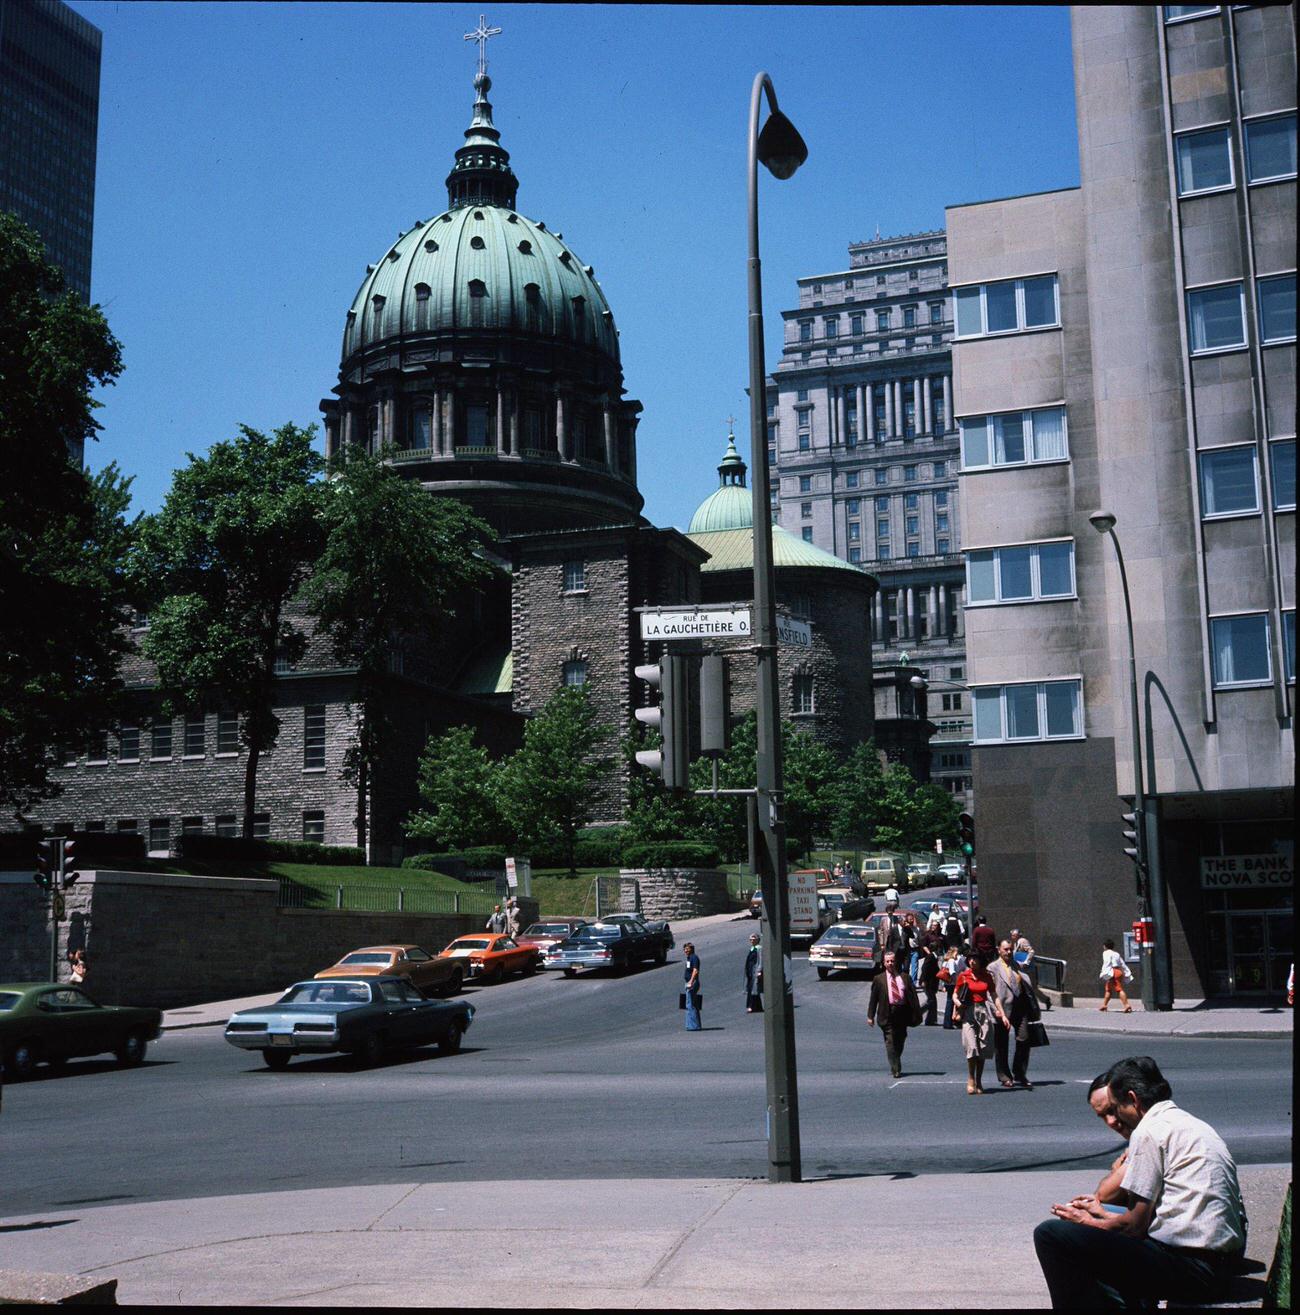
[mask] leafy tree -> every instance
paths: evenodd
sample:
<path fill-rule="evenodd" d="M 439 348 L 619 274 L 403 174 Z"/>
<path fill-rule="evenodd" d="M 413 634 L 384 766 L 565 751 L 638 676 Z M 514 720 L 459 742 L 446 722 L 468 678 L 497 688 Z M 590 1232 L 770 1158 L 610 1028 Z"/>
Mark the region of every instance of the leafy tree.
<path fill-rule="evenodd" d="M 319 545 L 320 457 L 312 447 L 315 430 L 286 424 L 269 436 L 242 425 L 238 438 L 218 443 L 176 473 L 162 510 L 143 523 L 136 576 L 154 601 L 142 650 L 156 667 L 166 713 L 197 709 L 214 699 L 240 714 L 240 739 L 249 752 L 245 767 L 243 836 L 252 838 L 259 758 L 277 742 L 280 723 L 273 710 L 276 656 L 294 661 L 305 651 L 305 636 L 292 622 L 287 608 L 303 583 Z"/>
<path fill-rule="evenodd" d="M 956 840 L 958 808 L 950 794 L 933 784 L 918 785 L 910 771 L 902 764 L 883 765 L 873 742 L 856 745 L 842 765 L 834 791 L 835 803 L 830 827 L 837 839 L 858 841 L 867 847 L 921 852 L 931 850 L 936 839 Z"/>
<path fill-rule="evenodd" d="M 409 818 L 408 829 L 411 836 L 428 841 L 441 852 L 499 843 L 503 838 L 504 828 L 497 803 L 498 769 L 482 746 L 475 746 L 473 728 L 461 725 L 430 739 L 419 763 L 418 788 L 423 807 Z"/>
<path fill-rule="evenodd" d="M 98 432 L 92 388 L 113 383 L 121 371 L 120 347 L 100 311 L 65 290 L 62 273 L 45 258 L 40 238 L 12 215 L 0 212 L 0 804 L 20 815 L 27 807 L 60 791 L 50 776 L 57 746 L 71 746 L 110 722 L 120 709 L 120 659 L 129 648 L 127 563 L 134 528 L 127 518 L 130 482 L 112 465 L 94 477 L 69 458 Z"/>
<path fill-rule="evenodd" d="M 491 573 L 481 551 L 492 531 L 457 501 L 431 496 L 415 482 L 401 477 L 380 460 L 354 447 L 333 467 L 320 513 L 325 545 L 302 595 L 339 661 L 357 668 L 354 704 L 358 712 L 356 736 L 346 758 L 346 774 L 357 790 L 356 843 L 365 849 L 371 774 L 390 733 L 386 702 L 393 651 L 434 637 L 457 595 Z"/>
<path fill-rule="evenodd" d="M 592 819 L 592 801 L 597 783 L 605 777 L 610 763 L 596 752 L 609 730 L 600 723 L 585 686 L 562 686 L 526 726 L 523 745 L 502 766 L 498 779 L 500 808 L 510 837 L 527 848 L 562 847 L 570 872 L 575 871 L 574 846 L 578 831 Z"/>

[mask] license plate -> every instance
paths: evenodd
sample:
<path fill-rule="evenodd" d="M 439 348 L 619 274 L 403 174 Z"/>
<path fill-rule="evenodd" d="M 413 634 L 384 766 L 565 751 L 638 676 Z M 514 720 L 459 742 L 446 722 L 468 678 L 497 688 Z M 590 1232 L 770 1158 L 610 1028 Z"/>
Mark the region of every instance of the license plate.
<path fill-rule="evenodd" d="M 269 1037 L 272 1046 L 293 1046 L 293 1038 L 288 1035 L 282 1035 L 276 1034 Z"/>

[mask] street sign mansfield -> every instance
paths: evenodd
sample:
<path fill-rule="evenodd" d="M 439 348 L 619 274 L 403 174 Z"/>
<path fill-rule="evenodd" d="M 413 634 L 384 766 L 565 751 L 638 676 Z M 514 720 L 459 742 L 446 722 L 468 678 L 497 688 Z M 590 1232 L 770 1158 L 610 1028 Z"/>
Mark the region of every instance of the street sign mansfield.
<path fill-rule="evenodd" d="M 679 641 L 711 638 L 748 637 L 751 633 L 751 619 L 749 608 L 730 609 L 653 609 L 640 612 L 642 640 Z"/>

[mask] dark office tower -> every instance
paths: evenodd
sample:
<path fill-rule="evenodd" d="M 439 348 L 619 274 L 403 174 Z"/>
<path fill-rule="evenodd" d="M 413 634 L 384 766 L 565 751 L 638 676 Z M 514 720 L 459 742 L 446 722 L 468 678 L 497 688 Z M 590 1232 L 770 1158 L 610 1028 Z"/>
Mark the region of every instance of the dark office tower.
<path fill-rule="evenodd" d="M 49 258 L 63 270 L 69 286 L 89 302 L 102 32 L 59 0 L 0 0 L 0 209 L 11 211 L 42 235 Z"/>

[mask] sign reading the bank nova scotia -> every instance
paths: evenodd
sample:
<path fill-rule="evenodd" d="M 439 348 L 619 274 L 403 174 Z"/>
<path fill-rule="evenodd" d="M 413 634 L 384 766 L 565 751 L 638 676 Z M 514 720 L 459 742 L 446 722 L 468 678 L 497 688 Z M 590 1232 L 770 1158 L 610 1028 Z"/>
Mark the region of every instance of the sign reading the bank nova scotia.
<path fill-rule="evenodd" d="M 1258 854 L 1250 855 L 1207 856 L 1201 858 L 1201 885 L 1203 889 L 1286 888 L 1294 886 L 1294 867 L 1292 854 Z"/>
<path fill-rule="evenodd" d="M 641 639 L 669 642 L 714 638 L 746 638 L 752 635 L 751 610 L 746 607 L 732 608 L 686 609 L 645 609 L 640 612 Z M 805 622 L 777 615 L 777 635 L 779 643 L 805 648 L 811 646 L 811 627 Z"/>

